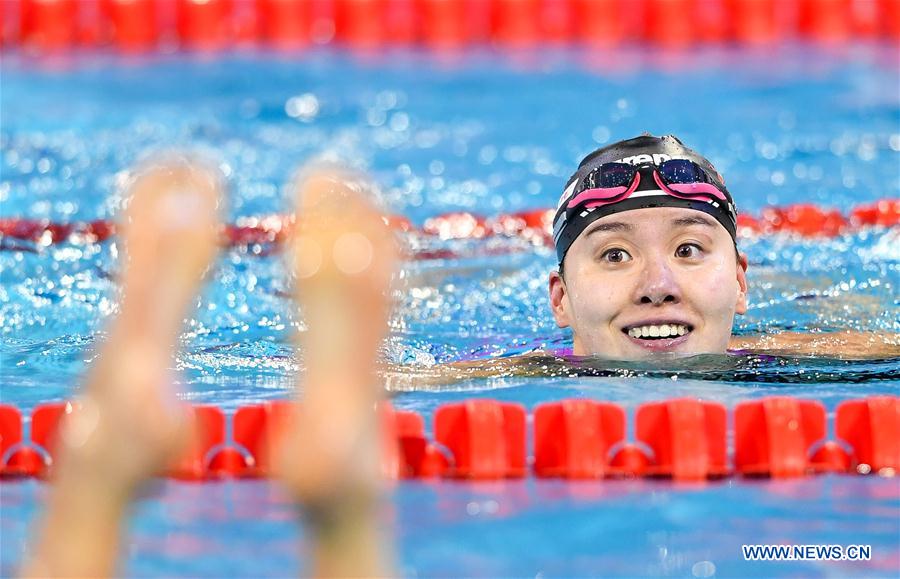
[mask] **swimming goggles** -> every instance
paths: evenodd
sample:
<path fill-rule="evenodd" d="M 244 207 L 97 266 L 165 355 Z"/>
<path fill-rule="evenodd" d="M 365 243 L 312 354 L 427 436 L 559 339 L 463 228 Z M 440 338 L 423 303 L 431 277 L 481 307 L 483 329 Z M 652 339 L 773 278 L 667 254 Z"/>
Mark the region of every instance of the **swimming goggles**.
<path fill-rule="evenodd" d="M 604 163 L 586 175 L 580 185 L 585 188 L 569 199 L 566 204 L 566 212 L 571 220 L 572 213 L 580 209 L 589 209 L 620 202 L 631 197 L 658 195 L 660 191 L 677 198 L 687 200 L 709 201 L 715 203 L 720 202 L 727 207 L 731 206 L 730 196 L 716 184 L 717 180 L 708 174 L 706 170 L 696 163 L 685 159 L 674 159 L 661 162 L 657 165 L 650 163 L 636 165 L 614 162 Z M 659 189 L 638 191 L 644 175 L 651 176 Z"/>

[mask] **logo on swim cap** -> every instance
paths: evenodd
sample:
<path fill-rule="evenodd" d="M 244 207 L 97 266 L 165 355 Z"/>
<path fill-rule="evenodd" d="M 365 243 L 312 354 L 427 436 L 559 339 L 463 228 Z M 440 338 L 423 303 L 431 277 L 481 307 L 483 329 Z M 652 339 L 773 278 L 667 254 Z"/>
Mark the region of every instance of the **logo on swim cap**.
<path fill-rule="evenodd" d="M 560 264 L 573 241 L 594 221 L 614 213 L 642 208 L 667 206 L 689 208 L 705 212 L 722 224 L 732 237 L 736 239 L 736 209 L 722 177 L 707 159 L 685 146 L 675 136 L 656 137 L 646 134 L 639 137 L 614 143 L 596 150 L 583 159 L 575 173 L 569 180 L 558 202 L 553 224 L 553 235 Z"/>
<path fill-rule="evenodd" d="M 615 162 L 625 163 L 633 165 L 639 165 L 651 163 L 651 164 L 658 165 L 664 161 L 671 160 L 672 156 L 662 153 L 656 153 L 652 154 L 643 154 L 626 157 Z"/>

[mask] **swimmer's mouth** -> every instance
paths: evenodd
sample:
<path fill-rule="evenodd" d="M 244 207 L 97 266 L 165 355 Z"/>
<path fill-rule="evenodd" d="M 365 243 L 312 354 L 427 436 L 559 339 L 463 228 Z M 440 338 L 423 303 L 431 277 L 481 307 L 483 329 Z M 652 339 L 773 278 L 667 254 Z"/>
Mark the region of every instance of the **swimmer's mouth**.
<path fill-rule="evenodd" d="M 686 335 L 693 331 L 693 326 L 679 322 L 661 322 L 663 323 L 644 324 L 629 326 L 622 329 L 622 332 L 632 338 L 644 340 L 658 340 L 678 338 Z"/>

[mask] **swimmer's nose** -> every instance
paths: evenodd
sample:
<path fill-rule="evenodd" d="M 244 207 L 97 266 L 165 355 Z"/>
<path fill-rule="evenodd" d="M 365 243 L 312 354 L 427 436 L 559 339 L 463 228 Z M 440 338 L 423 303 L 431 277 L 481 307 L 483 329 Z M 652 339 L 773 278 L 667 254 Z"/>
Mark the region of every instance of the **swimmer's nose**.
<path fill-rule="evenodd" d="M 646 262 L 635 290 L 634 300 L 636 304 L 660 306 L 666 304 L 678 304 L 681 300 L 681 294 L 680 287 L 675 276 L 665 259 L 651 259 Z"/>

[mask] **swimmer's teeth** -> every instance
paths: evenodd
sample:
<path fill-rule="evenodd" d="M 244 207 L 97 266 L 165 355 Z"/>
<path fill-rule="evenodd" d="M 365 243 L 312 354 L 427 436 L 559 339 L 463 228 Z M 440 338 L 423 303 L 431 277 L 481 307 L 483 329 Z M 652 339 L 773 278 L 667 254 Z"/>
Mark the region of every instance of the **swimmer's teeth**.
<path fill-rule="evenodd" d="M 627 333 L 630 337 L 637 338 L 664 338 L 676 336 L 682 336 L 688 333 L 688 327 L 678 324 L 663 324 L 661 325 L 653 325 L 630 328 Z"/>

